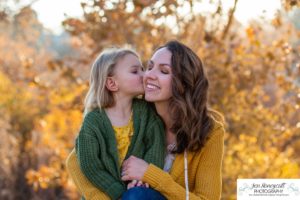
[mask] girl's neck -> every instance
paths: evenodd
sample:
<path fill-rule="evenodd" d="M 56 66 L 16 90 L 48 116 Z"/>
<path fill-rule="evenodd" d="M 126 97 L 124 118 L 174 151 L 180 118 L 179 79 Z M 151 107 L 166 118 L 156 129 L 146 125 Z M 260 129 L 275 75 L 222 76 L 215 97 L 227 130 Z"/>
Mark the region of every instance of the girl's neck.
<path fill-rule="evenodd" d="M 122 126 L 127 125 L 131 116 L 132 108 L 132 99 L 124 98 L 114 98 L 116 99 L 115 104 L 113 107 L 105 108 L 105 111 L 113 126 Z"/>

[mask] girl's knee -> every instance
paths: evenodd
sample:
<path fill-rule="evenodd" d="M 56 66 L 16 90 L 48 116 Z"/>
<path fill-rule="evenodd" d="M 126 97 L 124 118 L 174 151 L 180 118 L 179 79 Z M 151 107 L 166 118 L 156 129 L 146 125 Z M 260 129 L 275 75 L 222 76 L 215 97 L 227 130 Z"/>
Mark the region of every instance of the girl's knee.
<path fill-rule="evenodd" d="M 134 200 L 143 199 L 143 188 L 141 187 L 135 187 L 133 188 L 132 188 L 126 191 L 122 196 L 122 200 Z"/>
<path fill-rule="evenodd" d="M 166 200 L 166 198 L 158 192 L 150 188 L 140 187 L 135 187 L 128 190 L 123 194 L 122 199 L 123 200 L 159 200 Z"/>

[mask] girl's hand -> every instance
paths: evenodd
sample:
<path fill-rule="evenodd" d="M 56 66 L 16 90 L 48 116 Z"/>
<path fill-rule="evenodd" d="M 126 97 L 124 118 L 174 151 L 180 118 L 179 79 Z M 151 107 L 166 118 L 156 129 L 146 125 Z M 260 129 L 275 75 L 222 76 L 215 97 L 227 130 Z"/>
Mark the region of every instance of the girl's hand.
<path fill-rule="evenodd" d="M 147 183 L 143 183 L 142 181 L 138 181 L 137 185 L 135 186 L 140 186 L 144 187 L 149 188 L 149 184 Z"/>
<path fill-rule="evenodd" d="M 144 183 L 141 181 L 133 180 L 127 185 L 127 189 L 131 189 L 130 188 L 142 186 L 143 187 L 149 188 L 149 184 L 148 183 Z"/>
<path fill-rule="evenodd" d="M 123 162 L 122 169 L 122 178 L 120 178 L 124 181 L 132 180 L 136 180 L 141 181 L 149 165 L 148 163 L 143 160 L 138 158 L 134 156 L 130 156 L 128 159 Z"/>
<path fill-rule="evenodd" d="M 128 182 L 127 189 L 128 189 L 132 188 L 136 186 L 138 181 L 136 180 L 132 180 L 129 184 Z"/>

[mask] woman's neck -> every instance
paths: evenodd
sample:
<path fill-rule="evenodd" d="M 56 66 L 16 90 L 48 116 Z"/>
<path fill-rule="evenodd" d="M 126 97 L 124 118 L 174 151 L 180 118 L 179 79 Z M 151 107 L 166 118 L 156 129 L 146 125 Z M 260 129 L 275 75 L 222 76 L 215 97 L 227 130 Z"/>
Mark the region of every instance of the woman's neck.
<path fill-rule="evenodd" d="M 115 104 L 113 107 L 106 108 L 105 111 L 113 126 L 123 126 L 127 124 L 130 118 L 132 110 L 132 99 L 124 98 L 114 98 L 116 99 Z"/>
<path fill-rule="evenodd" d="M 169 110 L 168 109 L 169 103 L 155 103 L 155 106 L 158 114 L 162 119 L 166 127 L 166 133 L 165 131 L 166 137 L 166 139 L 167 145 L 171 144 L 175 142 L 176 142 L 176 137 L 174 133 L 171 130 L 172 125 L 173 125 Z"/>

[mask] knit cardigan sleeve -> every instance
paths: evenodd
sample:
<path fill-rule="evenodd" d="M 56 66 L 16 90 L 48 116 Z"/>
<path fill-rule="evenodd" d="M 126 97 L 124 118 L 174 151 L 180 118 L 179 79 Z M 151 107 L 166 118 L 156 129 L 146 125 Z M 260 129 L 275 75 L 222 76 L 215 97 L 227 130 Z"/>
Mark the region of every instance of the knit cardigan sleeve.
<path fill-rule="evenodd" d="M 100 153 L 100 145 L 97 139 L 97 135 L 99 138 L 99 135 L 93 126 L 94 120 L 86 116 L 78 136 L 76 146 L 76 151 L 81 169 L 83 173 L 88 179 L 88 180 L 98 188 L 99 188 L 109 195 L 112 200 L 120 198 L 125 189 L 124 183 L 123 185 L 121 181 L 115 178 L 105 170 L 102 162 L 98 156 Z"/>
<path fill-rule="evenodd" d="M 223 143 L 224 129 L 221 127 L 215 130 L 213 135 L 202 150 L 201 157 L 198 161 L 198 163 L 192 162 L 189 167 L 195 167 L 197 168 L 195 177 L 189 177 L 189 184 L 191 184 L 191 179 L 195 179 L 194 185 L 194 189 L 189 193 L 190 200 L 219 200 L 221 196 L 222 180 L 221 173 L 221 169 L 223 153 Z M 178 177 L 174 180 L 172 175 L 151 164 L 150 164 L 142 180 L 143 181 L 149 183 L 151 187 L 163 194 L 167 199 L 180 199 L 184 200 L 185 198 L 186 192 L 184 184 L 184 172 Z M 173 166 L 173 168 L 182 167 L 185 163 L 180 163 L 181 166 Z"/>
<path fill-rule="evenodd" d="M 163 168 L 164 163 L 165 153 L 164 149 L 165 145 L 164 141 L 165 141 L 164 127 L 160 119 L 155 119 L 153 122 L 146 131 L 145 136 L 146 142 L 145 140 L 146 147 L 146 151 L 144 155 L 144 160 L 149 163 L 151 163 L 159 167 L 159 168 Z"/>

